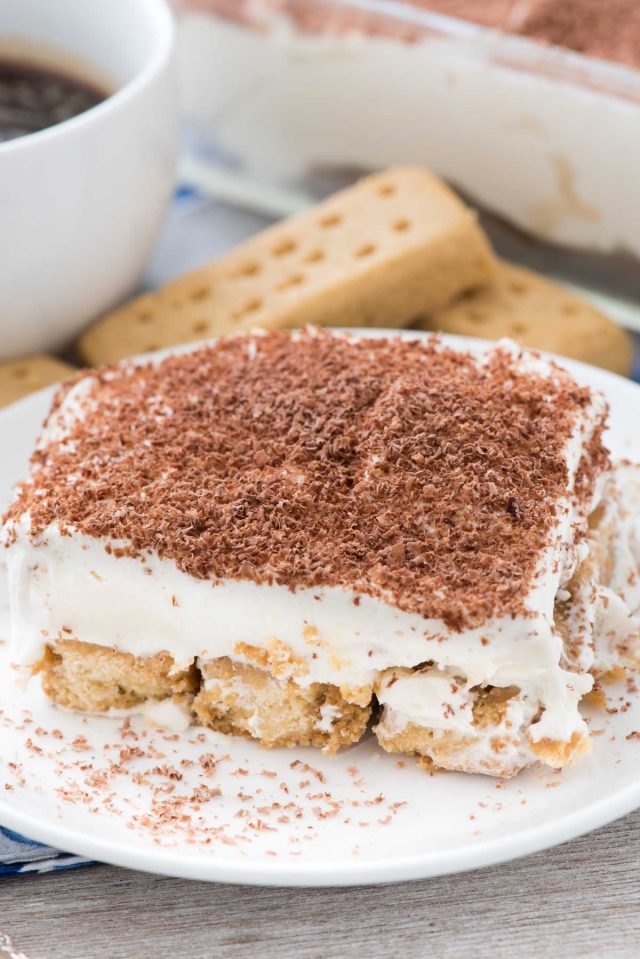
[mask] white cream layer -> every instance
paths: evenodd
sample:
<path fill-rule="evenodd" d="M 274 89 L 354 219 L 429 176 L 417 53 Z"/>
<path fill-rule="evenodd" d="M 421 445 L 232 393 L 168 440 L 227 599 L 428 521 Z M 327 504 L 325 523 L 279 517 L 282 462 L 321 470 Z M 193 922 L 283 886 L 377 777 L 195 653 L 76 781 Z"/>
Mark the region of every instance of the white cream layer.
<path fill-rule="evenodd" d="M 283 643 L 292 651 L 291 673 L 302 686 L 314 682 L 332 683 L 347 690 L 373 684 L 378 671 L 394 666 L 410 667 L 429 660 L 454 669 L 471 686 L 479 684 L 526 686 L 547 709 L 535 730 L 536 737 L 567 738 L 582 724 L 577 711 L 578 700 L 591 687 L 591 677 L 561 670 L 562 643 L 545 611 L 528 618 L 499 618 L 479 628 L 454 634 L 441 622 L 401 611 L 381 600 L 362 595 L 355 606 L 353 593 L 336 588 L 296 590 L 244 581 L 225 581 L 216 586 L 181 573 L 171 561 L 151 556 L 145 561 L 106 554 L 103 543 L 84 535 L 62 536 L 52 527 L 35 546 L 21 529 L 18 541 L 7 550 L 11 633 L 11 660 L 18 665 L 31 666 L 41 658 L 46 641 L 71 637 L 144 656 L 167 650 L 181 669 L 197 657 L 208 659 L 226 655 L 242 662 L 251 662 L 238 650 L 242 643 L 269 649 Z"/>
<path fill-rule="evenodd" d="M 401 733 L 410 725 L 429 729 L 435 757 L 442 744 L 450 767 L 469 772 L 484 772 L 511 776 L 535 759 L 527 737 L 527 733 L 539 707 L 535 689 L 529 690 L 525 687 L 505 703 L 500 722 L 482 729 L 473 724 L 473 710 L 475 694 L 455 670 L 432 667 L 405 674 L 390 670 L 376 688 L 378 699 L 385 705 L 376 731 L 383 742 Z"/>

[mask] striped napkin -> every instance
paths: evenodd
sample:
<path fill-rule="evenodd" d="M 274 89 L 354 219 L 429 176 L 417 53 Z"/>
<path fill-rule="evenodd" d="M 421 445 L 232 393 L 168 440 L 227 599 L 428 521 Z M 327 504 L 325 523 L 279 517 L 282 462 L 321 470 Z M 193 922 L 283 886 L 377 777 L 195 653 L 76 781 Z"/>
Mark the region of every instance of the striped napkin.
<path fill-rule="evenodd" d="M 4 875 L 22 873 L 43 873 L 73 868 L 90 864 L 91 860 L 61 852 L 48 846 L 28 840 L 6 828 L 0 826 L 0 876 Z"/>

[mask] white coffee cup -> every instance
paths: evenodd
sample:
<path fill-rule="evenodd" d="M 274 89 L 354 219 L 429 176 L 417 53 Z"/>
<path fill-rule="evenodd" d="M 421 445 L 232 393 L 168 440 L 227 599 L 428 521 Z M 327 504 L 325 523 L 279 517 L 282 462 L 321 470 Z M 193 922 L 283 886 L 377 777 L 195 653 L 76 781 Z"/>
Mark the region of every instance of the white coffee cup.
<path fill-rule="evenodd" d="M 0 7 L 0 57 L 32 62 L 107 85 L 114 93 L 89 111 L 41 131 L 0 144 L 0 358 L 62 347 L 97 315 L 124 299 L 135 288 L 151 252 L 173 185 L 178 126 L 177 94 L 173 58 L 174 23 L 164 0 L 2 0 Z"/>

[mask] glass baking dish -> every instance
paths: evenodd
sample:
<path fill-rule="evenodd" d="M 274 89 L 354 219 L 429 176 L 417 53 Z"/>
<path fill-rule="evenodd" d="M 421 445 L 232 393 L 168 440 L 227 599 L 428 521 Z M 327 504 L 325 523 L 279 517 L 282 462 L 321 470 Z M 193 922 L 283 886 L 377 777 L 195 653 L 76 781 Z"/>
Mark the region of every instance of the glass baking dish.
<path fill-rule="evenodd" d="M 276 2 L 216 0 L 177 0 L 184 111 L 199 139 L 259 178 L 299 184 L 313 175 L 383 167 L 396 163 L 422 163 L 440 174 L 489 215 L 490 229 L 499 247 L 538 267 L 557 257 L 551 270 L 640 301 L 640 71 L 395 2 L 380 0 L 291 0 Z"/>

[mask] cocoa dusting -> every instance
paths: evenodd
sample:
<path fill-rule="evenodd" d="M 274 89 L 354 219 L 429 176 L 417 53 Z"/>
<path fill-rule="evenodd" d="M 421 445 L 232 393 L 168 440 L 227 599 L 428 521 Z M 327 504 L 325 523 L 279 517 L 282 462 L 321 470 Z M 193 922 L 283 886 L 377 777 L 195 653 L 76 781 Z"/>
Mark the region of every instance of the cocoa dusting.
<path fill-rule="evenodd" d="M 517 355 L 497 349 L 483 365 L 470 355 L 444 348 L 435 338 L 415 340 L 342 338 L 310 331 L 293 336 L 285 332 L 233 338 L 155 363 L 109 368 L 80 377 L 82 418 L 70 421 L 65 438 L 52 440 L 34 455 L 32 476 L 7 514 L 14 521 L 29 510 L 35 540 L 54 522 L 65 533 L 76 532 L 102 539 L 113 554 L 145 558 L 152 553 L 173 561 L 183 573 L 216 584 L 228 578 L 295 588 L 336 587 L 383 599 L 407 611 L 442 620 L 453 630 L 478 625 L 491 616 L 520 613 L 568 481 L 563 449 L 576 423 L 590 405 L 591 394 L 557 366 L 549 378 L 523 370 Z M 595 474 L 607 463 L 599 425 L 583 456 L 575 495 L 587 502 Z M 69 385 L 58 391 L 52 416 L 61 413 Z"/>

